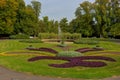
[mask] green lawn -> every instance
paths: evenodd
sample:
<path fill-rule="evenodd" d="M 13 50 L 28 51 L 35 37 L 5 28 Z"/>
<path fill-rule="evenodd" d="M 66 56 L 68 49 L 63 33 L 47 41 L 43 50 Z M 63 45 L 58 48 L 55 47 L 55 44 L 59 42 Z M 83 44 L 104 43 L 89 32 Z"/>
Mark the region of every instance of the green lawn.
<path fill-rule="evenodd" d="M 30 74 L 41 75 L 45 76 L 62 77 L 76 78 L 93 79 L 98 79 L 108 77 L 120 75 L 120 54 L 102 54 L 98 52 L 92 52 L 84 54 L 87 55 L 96 55 L 107 56 L 115 59 L 118 62 L 107 62 L 108 65 L 104 67 L 96 68 L 81 67 L 67 68 L 57 68 L 49 67 L 48 64 L 63 63 L 66 61 L 54 60 L 41 60 L 34 62 L 28 62 L 27 60 L 36 55 L 9 55 L 0 55 L 0 65 L 4 66 L 8 68 L 16 71 L 23 72 Z M 57 47 L 56 48 L 56 44 L 40 43 L 22 43 L 17 40 L 3 40 L 5 41 L 0 41 L 0 51 L 1 53 L 5 52 L 18 51 L 28 51 L 24 49 L 30 45 L 33 45 L 35 47 L 47 47 L 52 48 L 58 51 L 62 51 L 63 50 Z M 120 47 L 120 44 L 115 43 L 108 41 L 100 41 L 99 45 L 105 48 L 106 50 L 104 51 L 113 51 L 120 52 L 119 45 Z M 71 45 L 71 50 L 74 50 L 78 48 L 85 47 L 93 47 L 96 45 L 79 44 L 69 44 L 70 47 Z M 52 53 L 47 53 L 39 52 L 40 54 L 47 55 L 51 54 Z"/>

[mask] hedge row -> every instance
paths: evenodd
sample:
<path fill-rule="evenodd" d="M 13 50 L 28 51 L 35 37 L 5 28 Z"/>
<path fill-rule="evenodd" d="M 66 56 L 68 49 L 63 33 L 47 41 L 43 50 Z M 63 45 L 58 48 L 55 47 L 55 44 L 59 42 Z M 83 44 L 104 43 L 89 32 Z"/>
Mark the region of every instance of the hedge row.
<path fill-rule="evenodd" d="M 23 40 L 19 40 L 19 42 L 30 43 L 42 43 L 44 42 L 38 39 L 25 39 Z"/>
<path fill-rule="evenodd" d="M 13 39 L 29 39 L 31 37 L 29 35 L 23 34 L 15 34 L 17 35 L 12 35 L 8 38 Z"/>
<path fill-rule="evenodd" d="M 76 44 L 85 44 L 94 45 L 99 43 L 99 41 L 95 40 L 97 41 L 93 40 L 77 40 L 73 42 Z"/>
<path fill-rule="evenodd" d="M 38 37 L 41 39 L 57 39 L 61 38 L 68 39 L 80 39 L 81 38 L 81 34 L 79 33 L 72 33 L 74 34 L 68 33 L 63 33 L 60 35 L 53 33 L 39 33 Z"/>

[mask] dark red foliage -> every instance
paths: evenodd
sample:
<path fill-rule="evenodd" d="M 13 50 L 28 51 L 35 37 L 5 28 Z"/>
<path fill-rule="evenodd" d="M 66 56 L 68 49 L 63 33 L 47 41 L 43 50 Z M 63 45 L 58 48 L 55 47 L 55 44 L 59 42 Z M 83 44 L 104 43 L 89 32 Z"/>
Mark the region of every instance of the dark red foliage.
<path fill-rule="evenodd" d="M 74 62 L 73 64 L 73 62 L 61 64 L 49 64 L 49 66 L 60 68 L 66 68 L 78 66 L 89 67 L 102 67 L 108 65 L 106 63 L 98 61 L 99 62 L 91 61 L 81 61 L 77 62 L 78 61 Z"/>
<path fill-rule="evenodd" d="M 60 57 L 48 56 L 36 56 L 38 57 L 34 57 L 27 60 L 30 61 L 30 62 L 39 60 L 44 59 L 45 59 L 58 60 L 65 60 L 70 61 L 70 58 L 68 57 Z"/>
<path fill-rule="evenodd" d="M 75 57 L 71 58 L 71 61 L 77 60 L 75 61 L 80 61 L 83 60 L 81 61 L 86 60 L 103 60 L 115 62 L 116 60 L 113 59 L 109 57 L 99 56 L 83 56 L 79 57 Z"/>
<path fill-rule="evenodd" d="M 75 51 L 83 53 L 91 51 L 100 51 L 104 49 L 101 48 L 82 48 L 75 50 Z"/>
<path fill-rule="evenodd" d="M 30 61 L 35 61 L 43 59 L 59 60 L 62 60 L 69 61 L 69 62 L 62 64 L 49 64 L 49 66 L 61 68 L 66 68 L 78 66 L 89 67 L 100 67 L 108 65 L 107 64 L 103 62 L 99 61 L 84 61 L 87 60 L 104 60 L 113 62 L 117 61 L 113 59 L 108 57 L 98 56 L 87 56 L 77 57 L 71 58 L 73 57 L 69 58 L 71 57 L 59 57 L 45 56 L 36 56 L 38 57 L 34 57 L 28 60 L 28 61 L 32 62 Z"/>
<path fill-rule="evenodd" d="M 50 48 L 26 48 L 29 50 L 41 51 L 48 52 L 52 53 L 57 54 L 58 52 Z"/>

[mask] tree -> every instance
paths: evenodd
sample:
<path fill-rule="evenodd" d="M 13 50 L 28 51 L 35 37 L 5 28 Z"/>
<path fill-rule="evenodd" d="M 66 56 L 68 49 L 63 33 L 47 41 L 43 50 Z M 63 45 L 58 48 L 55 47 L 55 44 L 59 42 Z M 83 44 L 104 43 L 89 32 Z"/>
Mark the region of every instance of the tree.
<path fill-rule="evenodd" d="M 16 0 L 1 0 L 0 3 L 0 34 L 8 34 L 8 35 L 12 34 L 12 33 L 14 29 L 14 24 L 16 20 L 16 17 L 17 13 L 16 13 L 18 6 L 18 2 L 17 4 Z"/>
<path fill-rule="evenodd" d="M 110 31 L 111 35 L 115 36 L 113 37 L 120 36 L 120 23 L 117 23 L 111 26 L 112 27 Z"/>
<path fill-rule="evenodd" d="M 14 26 L 14 34 L 23 33 L 23 30 L 25 26 L 24 25 L 24 20 L 26 23 L 25 18 L 26 18 L 25 13 L 26 5 L 25 7 L 25 2 L 22 0 L 16 0 L 18 4 L 18 8 L 16 12 L 17 16 L 16 14 L 16 20 Z"/>
<path fill-rule="evenodd" d="M 30 5 L 28 5 L 25 10 L 25 13 L 24 13 L 24 19 L 22 23 L 23 23 L 23 33 L 28 34 L 28 35 L 35 35 L 36 34 L 36 32 L 39 32 L 39 30 L 38 27 L 36 27 L 37 24 L 36 24 L 36 17 L 34 13 L 34 11 L 33 8 Z M 36 28 L 37 28 L 37 29 Z M 36 31 L 37 30 L 37 31 Z"/>
<path fill-rule="evenodd" d="M 104 37 L 108 35 L 107 34 L 106 30 L 108 29 L 109 25 L 110 22 L 108 21 L 110 21 L 108 15 L 109 10 L 108 12 L 109 7 L 108 4 L 109 4 L 109 0 L 96 0 L 95 3 L 94 7 L 95 9 L 95 19 L 97 23 L 98 31 L 99 29 L 98 33 L 99 32 L 100 37 Z"/>
<path fill-rule="evenodd" d="M 41 3 L 38 1 L 33 1 L 35 0 L 31 1 L 32 5 L 33 8 L 36 16 L 37 22 L 39 19 L 39 18 L 41 11 Z"/>
<path fill-rule="evenodd" d="M 62 32 L 69 32 L 68 22 L 67 18 L 63 18 L 63 20 L 62 18 L 59 24 L 61 28 Z"/>
<path fill-rule="evenodd" d="M 50 20 L 49 20 L 48 16 L 44 16 L 42 21 L 41 19 L 39 22 L 39 26 L 41 30 L 40 32 L 53 33 L 57 33 L 58 32 L 57 27 L 58 29 L 58 21 Z"/>
<path fill-rule="evenodd" d="M 31 2 L 33 10 L 34 10 L 35 17 L 37 18 L 35 20 L 36 24 L 35 22 L 34 32 L 34 36 L 37 36 L 40 30 L 38 29 L 40 29 L 39 26 L 39 18 L 41 10 L 41 3 L 38 1 L 36 1 L 32 0 Z"/>
<path fill-rule="evenodd" d="M 87 1 L 86 1 L 82 3 L 81 3 L 79 7 L 77 8 L 75 13 L 76 17 L 77 29 L 78 29 L 81 34 L 82 32 L 82 35 L 87 36 L 91 36 L 93 32 L 91 22 L 93 21 L 93 17 L 91 13 L 92 11 L 92 3 L 91 3 Z"/>

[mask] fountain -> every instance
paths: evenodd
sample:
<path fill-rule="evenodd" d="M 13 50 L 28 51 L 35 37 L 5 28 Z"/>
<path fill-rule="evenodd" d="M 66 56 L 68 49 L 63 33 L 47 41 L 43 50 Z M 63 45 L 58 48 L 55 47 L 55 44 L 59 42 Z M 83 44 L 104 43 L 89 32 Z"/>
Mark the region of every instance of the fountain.
<path fill-rule="evenodd" d="M 59 47 L 60 46 L 61 47 L 65 47 L 66 46 L 64 42 L 64 37 L 62 33 L 61 27 L 59 25 L 58 28 L 58 38 L 60 41 Z"/>

